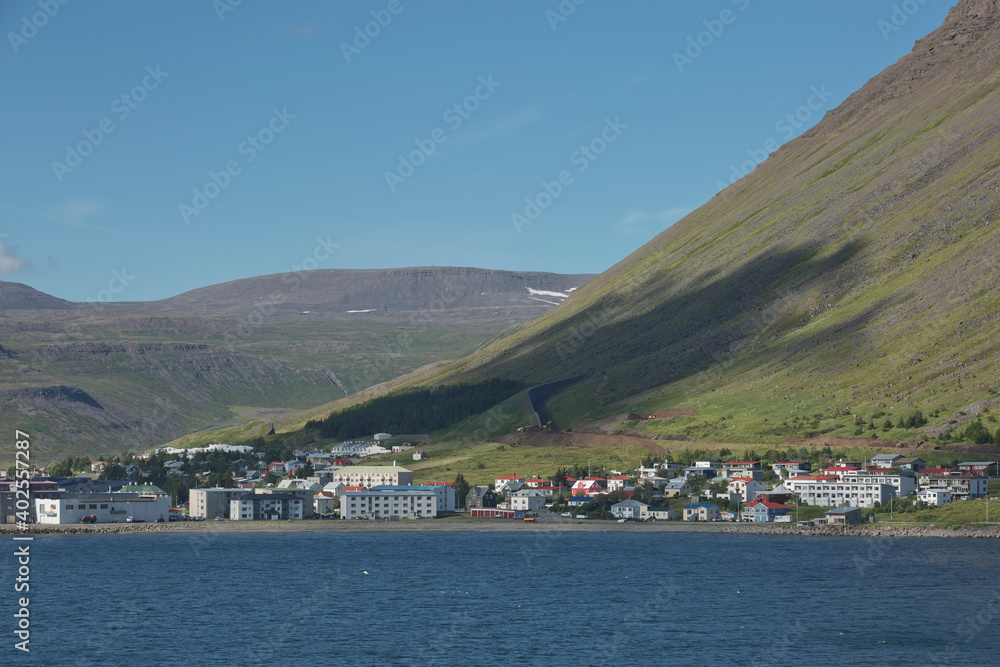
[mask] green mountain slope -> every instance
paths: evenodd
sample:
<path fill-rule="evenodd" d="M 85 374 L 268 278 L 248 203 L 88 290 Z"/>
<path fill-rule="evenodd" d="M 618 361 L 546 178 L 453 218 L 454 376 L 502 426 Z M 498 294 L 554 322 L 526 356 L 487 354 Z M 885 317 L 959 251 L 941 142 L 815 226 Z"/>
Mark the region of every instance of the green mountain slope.
<path fill-rule="evenodd" d="M 628 410 L 686 406 L 699 408 L 699 416 L 646 428 L 681 428 L 704 437 L 775 441 L 803 430 L 791 420 L 808 410 L 810 426 L 844 435 L 856 428 L 852 420 L 831 418 L 846 406 L 861 414 L 951 411 L 993 395 L 998 383 L 1000 272 L 1000 8 L 995 0 L 963 0 L 952 10 L 942 27 L 918 42 L 912 52 L 881 73 L 804 135 L 786 144 L 748 175 L 522 330 L 454 364 L 426 382 L 472 381 L 499 376 L 532 384 L 586 373 L 591 379 L 556 400 L 553 408 L 561 427 Z"/>

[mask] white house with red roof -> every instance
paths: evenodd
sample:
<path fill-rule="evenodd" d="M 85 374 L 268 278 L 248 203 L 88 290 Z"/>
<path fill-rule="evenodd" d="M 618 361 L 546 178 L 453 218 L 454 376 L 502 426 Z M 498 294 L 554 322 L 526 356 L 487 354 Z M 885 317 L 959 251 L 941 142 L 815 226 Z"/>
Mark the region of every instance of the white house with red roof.
<path fill-rule="evenodd" d="M 507 475 L 505 476 L 496 478 L 494 482 L 494 489 L 498 495 L 508 493 L 512 493 L 517 491 L 524 487 L 525 479 L 515 475 Z"/>
<path fill-rule="evenodd" d="M 536 476 L 536 477 L 529 479 L 525 481 L 525 486 L 529 488 L 534 488 L 545 487 L 550 486 L 549 481 Z"/>
<path fill-rule="evenodd" d="M 285 461 L 272 461 L 269 465 L 269 471 L 274 474 L 283 474 L 286 472 L 285 465 Z"/>
<path fill-rule="evenodd" d="M 728 485 L 728 492 L 740 495 L 742 502 L 746 503 L 755 500 L 757 495 L 765 491 L 765 486 L 762 481 L 749 477 L 738 477 L 731 480 Z"/>

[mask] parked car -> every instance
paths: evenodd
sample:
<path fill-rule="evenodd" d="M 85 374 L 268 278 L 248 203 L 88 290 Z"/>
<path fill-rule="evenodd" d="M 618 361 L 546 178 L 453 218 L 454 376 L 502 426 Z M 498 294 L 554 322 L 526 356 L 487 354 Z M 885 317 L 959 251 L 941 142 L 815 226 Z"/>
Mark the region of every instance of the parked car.
<path fill-rule="evenodd" d="M 86 523 L 95 524 L 97 523 L 96 515 L 90 515 L 88 516 L 81 517 L 80 522 L 82 524 L 88 524 Z"/>

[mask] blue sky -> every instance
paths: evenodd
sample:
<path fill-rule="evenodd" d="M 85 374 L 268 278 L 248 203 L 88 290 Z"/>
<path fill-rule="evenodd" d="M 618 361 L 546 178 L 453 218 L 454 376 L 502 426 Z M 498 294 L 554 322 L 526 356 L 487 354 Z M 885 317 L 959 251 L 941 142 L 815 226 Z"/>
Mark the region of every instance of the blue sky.
<path fill-rule="evenodd" d="M 764 150 L 804 131 L 941 23 L 953 1 L 843 0 L 835 3 L 722 0 L 693 2 L 581 0 L 274 2 L 258 0 L 169 3 L 34 0 L 0 4 L 3 145 L 0 154 L 0 276 L 70 300 L 152 300 L 227 280 L 298 269 L 458 266 L 579 273 L 602 272 L 711 197 Z"/>

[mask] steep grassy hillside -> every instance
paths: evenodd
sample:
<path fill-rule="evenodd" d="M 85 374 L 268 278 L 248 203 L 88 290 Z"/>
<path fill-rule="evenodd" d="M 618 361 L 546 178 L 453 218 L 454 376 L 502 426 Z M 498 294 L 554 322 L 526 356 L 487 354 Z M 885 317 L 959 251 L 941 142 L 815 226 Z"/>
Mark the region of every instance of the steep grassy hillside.
<path fill-rule="evenodd" d="M 564 304 L 523 329 L 455 364 L 426 382 L 472 381 L 497 376 L 533 383 L 586 374 L 592 378 L 556 399 L 553 409 L 562 427 L 633 409 L 644 412 L 688 405 L 699 412 L 662 428 L 689 429 L 694 435 L 771 443 L 809 430 L 845 435 L 860 428 L 847 413 L 903 415 L 918 408 L 944 422 L 965 405 L 994 396 L 998 386 L 1000 248 L 1000 8 L 995 0 L 963 0 L 952 10 L 943 26 L 917 43 L 912 52 L 881 73 L 804 135 L 786 144 L 750 174 L 580 290 Z"/>

